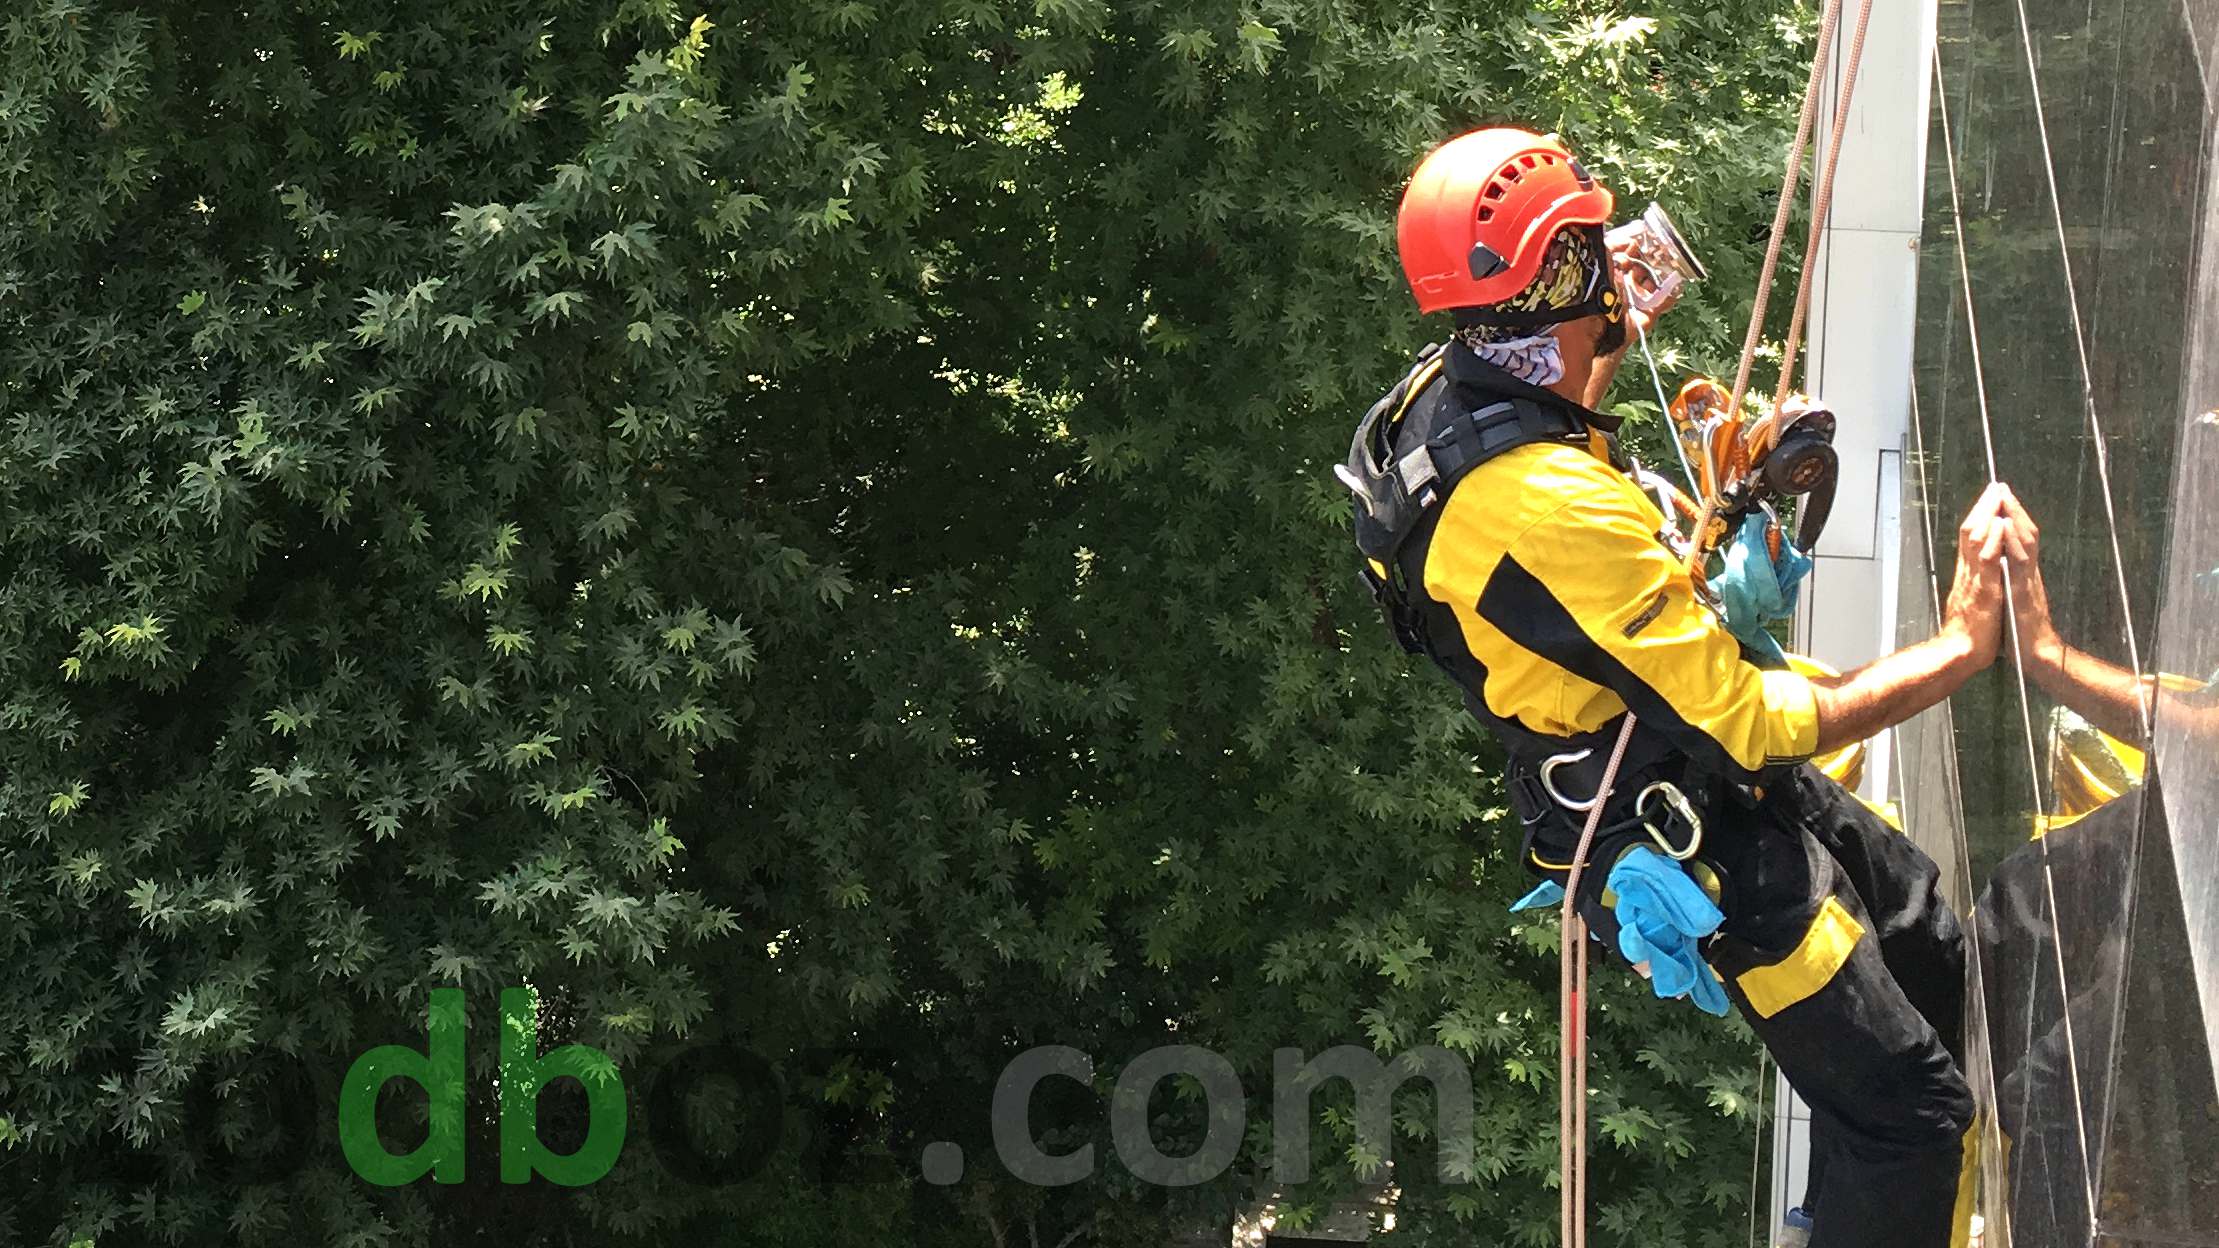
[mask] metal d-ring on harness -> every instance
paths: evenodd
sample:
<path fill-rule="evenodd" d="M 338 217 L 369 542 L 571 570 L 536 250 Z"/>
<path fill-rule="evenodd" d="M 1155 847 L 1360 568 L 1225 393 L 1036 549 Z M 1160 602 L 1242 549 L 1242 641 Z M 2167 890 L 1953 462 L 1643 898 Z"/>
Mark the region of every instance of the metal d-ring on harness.
<path fill-rule="evenodd" d="M 1555 786 L 1554 773 L 1561 766 L 1579 763 L 1592 755 L 1592 749 L 1585 748 L 1575 751 L 1562 753 L 1549 757 L 1538 767 L 1538 777 L 1541 786 L 1551 800 L 1563 808 L 1579 813 L 1587 813 L 1602 801 L 1602 793 L 1583 800 L 1575 800 L 1565 795 Z"/>
<path fill-rule="evenodd" d="M 1660 779 L 1649 784 L 1640 791 L 1633 804 L 1634 814 L 1658 850 L 1675 861 L 1685 862 L 1695 857 L 1702 847 L 1704 827 L 1700 812 L 1679 784 Z M 1580 814 L 1590 813 L 1605 800 L 1602 791 L 1586 799 L 1576 799 L 1565 794 L 1556 783 L 1555 773 L 1561 767 L 1577 764 L 1593 756 L 1591 747 L 1552 755 L 1537 767 L 1539 785 L 1550 799 L 1564 809 Z M 1675 844 L 1669 832 L 1650 818 L 1652 802 L 1660 803 L 1665 813 L 1676 818 L 1687 831 L 1684 844 Z"/>

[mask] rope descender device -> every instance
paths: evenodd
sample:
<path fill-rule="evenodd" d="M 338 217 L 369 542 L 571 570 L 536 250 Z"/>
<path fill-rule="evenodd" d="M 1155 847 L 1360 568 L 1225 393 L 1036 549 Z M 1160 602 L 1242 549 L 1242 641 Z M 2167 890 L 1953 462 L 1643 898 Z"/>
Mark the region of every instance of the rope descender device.
<path fill-rule="evenodd" d="M 1691 545 L 1708 555 L 1731 529 L 1729 522 L 1776 499 L 1804 497 L 1795 543 L 1808 553 L 1830 512 L 1838 460 L 1832 446 L 1835 415 L 1804 395 L 1784 394 L 1773 413 L 1753 423 L 1744 423 L 1723 386 L 1707 377 L 1691 380 L 1667 403 L 1659 377 L 1656 388 L 1692 488 L 1708 507 L 1710 521 L 1701 533 L 1690 533 Z M 1639 313 L 1653 316 L 1684 286 L 1709 275 L 1663 207 L 1652 200 L 1639 216 L 1605 233 L 1616 260 L 1643 273 L 1647 283 L 1624 282 L 1625 300 Z M 1669 494 L 1663 509 L 1684 524 L 1700 516 L 1703 510 Z M 1778 558 L 1782 537 L 1776 517 L 1768 525 L 1772 557 Z"/>
<path fill-rule="evenodd" d="M 1794 544 L 1807 554 L 1815 545 L 1833 506 L 1839 458 L 1832 444 L 1838 421 L 1831 410 L 1808 396 L 1791 394 L 1769 414 L 1749 423 L 1729 411 L 1726 389 L 1710 378 L 1694 378 L 1683 386 L 1668 408 L 1673 437 L 1692 466 L 1702 501 L 1700 532 L 1692 534 L 1691 568 L 1699 575 L 1704 562 L 1746 514 L 1761 509 L 1770 517 L 1767 525 L 1768 553 L 1777 561 L 1785 535 L 1773 508 L 1789 498 L 1800 499 Z"/>

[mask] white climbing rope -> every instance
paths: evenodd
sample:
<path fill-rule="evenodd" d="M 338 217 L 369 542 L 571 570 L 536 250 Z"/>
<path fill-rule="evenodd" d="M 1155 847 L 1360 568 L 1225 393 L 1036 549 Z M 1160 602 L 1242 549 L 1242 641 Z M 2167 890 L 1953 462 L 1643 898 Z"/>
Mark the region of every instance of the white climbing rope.
<path fill-rule="evenodd" d="M 1955 251 L 1967 325 L 1967 335 L 1988 480 L 1992 485 L 1999 480 L 1998 458 L 1980 348 L 1980 337 L 1967 257 L 1954 141 L 1937 39 L 1931 63 L 1944 143 Z M 2051 958 L 2057 976 L 2067 1073 L 2072 1090 L 2072 1104 L 2089 1235 L 2094 1235 L 2095 1195 L 2076 1039 L 2069 1008 L 2061 1008 L 2071 1000 L 2061 955 Z M 2004 568 L 2005 624 L 2011 646 L 2031 790 L 2037 808 L 2042 804 L 2041 770 L 2032 718 L 2023 648 L 2017 628 L 2013 582 L 2008 565 Z M 2062 951 L 2062 936 L 2057 923 L 2056 893 L 2047 837 L 2037 838 L 2053 949 Z"/>

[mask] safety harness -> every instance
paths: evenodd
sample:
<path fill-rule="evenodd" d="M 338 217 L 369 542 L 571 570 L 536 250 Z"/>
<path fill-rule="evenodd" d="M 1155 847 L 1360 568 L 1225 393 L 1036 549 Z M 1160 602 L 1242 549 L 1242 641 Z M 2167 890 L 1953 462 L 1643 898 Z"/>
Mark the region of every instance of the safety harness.
<path fill-rule="evenodd" d="M 1542 734 L 1489 709 L 1482 695 L 1487 671 L 1464 646 L 1452 611 L 1422 592 L 1425 557 L 1446 500 L 1462 478 L 1485 463 L 1524 446 L 1552 442 L 1599 454 L 1630 477 L 1638 468 L 1582 410 L 1465 353 L 1451 378 L 1449 349 L 1438 343 L 1422 350 L 1407 375 L 1367 412 L 1336 475 L 1355 496 L 1355 538 L 1363 559 L 1358 573 L 1402 648 L 1430 659 L 1460 687 L 1468 710 L 1498 738 L 1510 758 L 1506 786 L 1523 831 L 1522 858 L 1530 872 L 1567 884 L 1588 816 L 1593 813 L 1622 720 L 1570 738 Z M 1634 844 L 1649 843 L 1683 863 L 1716 899 L 1723 882 L 1715 866 L 1699 860 L 1705 811 L 1733 787 L 1706 773 L 1660 733 L 1642 726 L 1633 733 L 1585 861 L 1606 868 L 1582 872 L 1581 914 L 1614 950 L 1617 923 L 1600 896 L 1608 865 Z"/>

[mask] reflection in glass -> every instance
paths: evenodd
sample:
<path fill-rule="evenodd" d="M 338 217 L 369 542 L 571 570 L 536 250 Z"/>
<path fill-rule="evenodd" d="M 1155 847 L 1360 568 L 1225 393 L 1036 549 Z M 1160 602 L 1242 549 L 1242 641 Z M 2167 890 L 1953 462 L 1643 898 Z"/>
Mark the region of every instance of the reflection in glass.
<path fill-rule="evenodd" d="M 2016 583 L 2015 595 L 2035 603 L 2044 584 L 2059 651 L 2028 635 L 1947 708 L 1897 730 L 1895 793 L 1910 831 L 1956 876 L 1953 900 L 1972 912 L 1975 1092 L 1983 1102 L 1982 1204 L 1988 1248 L 2144 1241 L 2219 1246 L 2219 1110 L 2212 1055 L 2219 1003 L 2219 696 L 2204 692 L 2219 658 L 2219 417 L 2195 419 L 2219 401 L 2219 221 L 2207 192 L 2205 64 L 2219 49 L 2219 4 L 1969 0 L 1940 6 L 1911 431 L 1906 457 L 1900 626 L 1907 641 L 1931 629 L 1956 518 L 1992 475 L 2011 484 L 2042 527 L 2041 583 Z"/>

